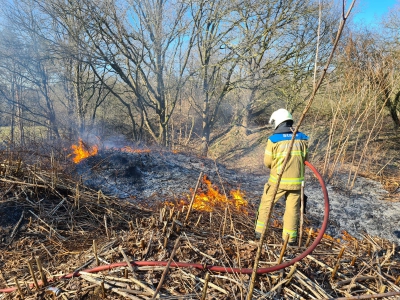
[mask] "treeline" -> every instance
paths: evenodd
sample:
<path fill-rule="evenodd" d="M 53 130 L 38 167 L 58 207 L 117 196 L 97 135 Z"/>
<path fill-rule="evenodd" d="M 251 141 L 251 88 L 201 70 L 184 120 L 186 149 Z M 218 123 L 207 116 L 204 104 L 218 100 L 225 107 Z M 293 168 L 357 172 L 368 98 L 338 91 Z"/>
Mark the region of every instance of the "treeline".
<path fill-rule="evenodd" d="M 233 123 L 246 128 L 265 125 L 268 115 L 276 108 L 284 106 L 294 113 L 300 112 L 312 88 L 315 73 L 319 72 L 330 51 L 343 12 L 329 1 L 300 0 L 242 1 L 213 0 L 95 0 L 2 0 L 0 36 L 0 126 L 10 129 L 10 143 L 22 145 L 27 142 L 27 128 L 45 128 L 46 139 L 74 139 L 82 133 L 91 132 L 102 137 L 119 134 L 132 141 L 154 142 L 163 146 L 171 146 L 177 143 L 186 144 L 193 138 L 201 140 L 200 153 L 206 156 L 213 130 Z M 399 32 L 398 11 L 394 10 L 380 31 L 372 32 L 362 28 L 347 27 L 327 80 L 313 109 L 331 124 L 340 124 L 341 130 L 347 130 L 342 121 L 347 118 L 354 125 L 356 113 L 360 113 L 360 123 L 368 116 L 388 116 L 399 126 L 398 44 Z M 339 129 L 332 125 L 331 137 Z M 326 142 L 337 145 L 338 140 Z"/>

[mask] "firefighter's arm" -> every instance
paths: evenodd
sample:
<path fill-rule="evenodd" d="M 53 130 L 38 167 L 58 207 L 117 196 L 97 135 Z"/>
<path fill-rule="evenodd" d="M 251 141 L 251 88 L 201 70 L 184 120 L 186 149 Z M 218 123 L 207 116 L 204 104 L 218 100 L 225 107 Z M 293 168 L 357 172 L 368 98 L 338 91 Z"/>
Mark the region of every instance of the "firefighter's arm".
<path fill-rule="evenodd" d="M 264 163 L 267 168 L 271 168 L 272 161 L 272 157 L 273 143 L 269 140 L 268 139 L 267 145 L 265 150 L 264 159 Z"/>

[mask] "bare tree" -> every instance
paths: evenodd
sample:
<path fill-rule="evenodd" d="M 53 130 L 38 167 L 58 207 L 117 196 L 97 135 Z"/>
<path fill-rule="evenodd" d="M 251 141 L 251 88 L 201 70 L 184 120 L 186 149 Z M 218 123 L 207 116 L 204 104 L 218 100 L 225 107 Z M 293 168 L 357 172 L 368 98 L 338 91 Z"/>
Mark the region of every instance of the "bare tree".
<path fill-rule="evenodd" d="M 12 102 L 16 109 L 12 113 L 16 113 L 16 120 L 24 119 L 27 121 L 45 126 L 49 129 L 50 136 L 54 136 L 58 138 L 59 134 L 55 111 L 52 100 L 50 98 L 50 90 L 49 77 L 52 72 L 52 61 L 47 52 L 47 45 L 36 33 L 38 29 L 34 27 L 36 23 L 33 20 L 37 18 L 29 8 L 25 6 L 19 6 L 17 16 L 23 18 L 25 22 L 30 24 L 29 30 L 23 31 L 19 26 L 18 19 L 12 17 L 17 10 L 13 6 L 13 11 L 6 15 L 9 19 L 8 23 L 10 32 L 2 35 L 2 46 L 1 51 L 4 64 L 1 66 L 12 74 L 12 78 L 21 78 L 20 84 L 16 86 L 12 83 L 9 97 L 4 89 L 1 91 L 5 99 Z M 23 126 L 20 124 L 21 142 L 23 142 Z"/>
<path fill-rule="evenodd" d="M 67 31 L 80 53 L 85 53 L 93 66 L 93 70 L 99 80 L 101 79 L 110 92 L 121 101 L 129 112 L 134 128 L 137 119 L 141 118 L 144 122 L 149 133 L 158 143 L 165 145 L 167 141 L 167 126 L 184 80 L 184 72 L 192 44 L 183 37 L 188 27 L 184 20 L 187 6 L 184 2 L 176 1 L 121 1 L 117 3 L 113 1 L 95 1 L 87 0 L 78 2 L 72 1 L 68 2 L 55 0 L 49 1 L 38 0 L 42 10 L 49 14 Z M 118 90 L 109 85 L 112 76 L 125 86 Z M 71 29 L 71 24 L 67 23 L 73 18 L 75 26 L 83 29 L 84 34 L 75 34 Z M 106 79 L 103 75 L 104 69 L 108 74 Z"/>
<path fill-rule="evenodd" d="M 352 34 L 348 39 L 345 46 L 345 51 L 346 55 L 342 57 L 342 64 L 346 64 L 347 68 L 351 68 L 367 76 L 369 84 L 373 90 L 379 92 L 379 98 L 386 107 L 395 126 L 398 128 L 400 127 L 400 120 L 398 114 L 399 108 L 400 88 L 397 83 L 399 74 L 398 73 L 399 65 L 398 60 L 393 51 L 393 44 L 391 45 L 390 41 L 384 41 L 385 37 L 369 31 L 365 31 Z M 360 76 L 355 76 L 352 80 L 356 80 Z"/>
<path fill-rule="evenodd" d="M 318 42 L 323 45 L 320 49 L 321 57 L 326 52 L 330 42 L 330 35 L 333 22 L 328 12 L 332 7 L 323 7 L 324 15 L 322 19 L 321 29 L 318 36 L 317 28 L 319 7 L 315 3 L 308 1 L 269 1 L 267 5 L 252 8 L 244 13 L 251 16 L 255 12 L 260 12 L 252 18 L 247 17 L 243 27 L 245 34 L 248 38 L 248 47 L 245 55 L 244 68 L 248 72 L 243 74 L 243 82 L 240 88 L 249 90 L 248 97 L 243 98 L 242 127 L 248 128 L 249 120 L 259 114 L 264 113 L 268 107 L 274 105 L 285 106 L 292 112 L 302 105 L 307 95 L 301 92 L 310 87 L 313 72 L 314 56 Z"/>
<path fill-rule="evenodd" d="M 262 102 L 262 109 L 271 104 L 276 97 L 284 98 L 282 102 L 286 102 L 293 111 L 304 99 L 297 96 L 312 73 L 313 58 L 311 54 L 315 49 L 317 33 L 315 29 L 318 19 L 318 7 L 311 1 L 306 0 L 298 1 L 268 1 L 267 3 L 259 1 L 220 1 L 193 1 L 191 13 L 197 30 L 196 43 L 199 62 L 199 79 L 201 79 L 201 89 L 202 107 L 198 106 L 198 110 L 202 117 L 202 141 L 201 152 L 203 156 L 207 154 L 211 131 L 217 119 L 218 110 L 229 92 L 238 88 L 249 91 L 243 99 L 242 126 L 247 128 L 258 102 Z M 325 24 L 322 36 L 329 32 L 329 24 Z M 270 96 L 280 92 L 280 94 L 265 102 L 266 94 Z M 285 87 L 288 82 L 292 83 Z"/>

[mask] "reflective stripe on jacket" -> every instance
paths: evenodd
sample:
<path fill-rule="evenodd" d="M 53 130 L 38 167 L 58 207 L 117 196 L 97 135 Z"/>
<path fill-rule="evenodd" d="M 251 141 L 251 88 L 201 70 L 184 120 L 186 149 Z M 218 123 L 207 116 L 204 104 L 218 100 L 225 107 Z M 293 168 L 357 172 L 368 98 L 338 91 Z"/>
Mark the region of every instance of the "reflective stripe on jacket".
<path fill-rule="evenodd" d="M 283 173 L 279 187 L 280 189 L 293 190 L 299 190 L 301 187 L 301 182 L 304 181 L 304 170 L 305 166 L 304 163 L 307 158 L 308 146 L 308 136 L 298 131 L 291 151 L 289 160 Z M 277 183 L 278 176 L 282 171 L 282 166 L 293 135 L 292 133 L 276 133 L 269 137 L 264 157 L 264 162 L 267 167 L 271 169 L 270 176 L 268 181 L 271 186 Z"/>

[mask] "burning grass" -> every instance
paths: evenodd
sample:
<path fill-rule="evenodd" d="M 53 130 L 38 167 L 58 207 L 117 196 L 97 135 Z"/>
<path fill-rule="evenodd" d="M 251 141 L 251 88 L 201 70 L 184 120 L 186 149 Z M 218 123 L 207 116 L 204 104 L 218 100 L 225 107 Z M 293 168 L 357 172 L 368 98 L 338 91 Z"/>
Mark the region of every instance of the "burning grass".
<path fill-rule="evenodd" d="M 91 146 L 87 145 L 89 144 L 84 143 L 82 139 L 79 139 L 78 144 L 79 145 L 72 145 L 71 147 L 73 151 L 73 156 L 74 154 L 73 161 L 74 163 L 78 163 L 84 159 L 97 154 L 98 152 L 99 147 L 97 145 Z"/>
<path fill-rule="evenodd" d="M 73 162 L 77 164 L 83 160 L 87 158 L 98 154 L 100 147 L 100 146 L 95 144 L 91 146 L 80 138 L 79 137 L 78 144 L 74 144 L 70 147 L 73 151 L 72 155 L 74 156 L 73 158 Z M 111 150 L 124 152 L 131 153 L 149 153 L 152 151 L 149 149 L 136 149 L 132 147 L 128 146 L 123 146 L 125 147 L 117 148 L 111 148 Z"/>
<path fill-rule="evenodd" d="M 225 200 L 221 205 L 215 205 L 211 211 L 192 210 L 189 215 L 187 206 L 168 206 L 159 199 L 147 199 L 160 203 L 151 210 L 143 209 L 137 204 L 104 195 L 101 191 L 91 190 L 69 177 L 58 167 L 48 162 L 50 167 L 46 169 L 25 164 L 19 160 L 7 159 L 3 169 L 0 183 L 2 187 L 1 213 L 8 213 L 10 218 L 0 220 L 1 232 L 0 288 L 20 287 L 20 291 L 0 295 L 0 299 L 22 299 L 44 299 L 152 299 L 157 293 L 162 299 L 245 299 L 251 276 L 237 273 L 210 272 L 194 268 L 175 268 L 173 262 L 191 262 L 206 266 L 215 265 L 229 267 L 251 268 L 258 245 L 253 239 L 254 217 L 255 208 L 248 204 L 244 206 L 249 214 L 239 209 L 225 209 L 227 197 L 233 203 L 242 203 L 242 198 L 228 197 L 216 190 L 210 182 L 204 181 L 197 195 L 211 191 Z M 384 240 L 367 236 L 362 240 L 356 240 L 344 232 L 344 238 L 339 241 L 328 236 L 324 237 L 313 253 L 292 267 L 258 277 L 253 299 L 335 299 L 339 297 L 365 296 L 379 298 L 383 293 L 387 297 L 400 294 L 400 248 Z M 280 222 L 275 220 L 265 243 L 259 267 L 268 267 L 276 264 L 282 250 Z M 291 247 L 286 250 L 282 260 L 287 261 L 300 253 L 317 235 L 308 227 L 303 234 L 302 247 Z M 171 261 L 170 267 L 164 266 L 124 265 L 125 260 L 134 261 Z M 115 268 L 97 273 L 89 273 L 82 270 L 117 262 L 123 262 Z M 34 279 L 41 281 L 38 260 L 49 283 L 45 286 L 34 287 Z M 33 265 L 33 274 L 29 270 L 29 264 Z M 206 285 L 208 290 L 202 298 Z M 63 276 L 74 272 L 74 276 Z"/>
<path fill-rule="evenodd" d="M 207 212 L 211 212 L 217 209 L 223 209 L 228 206 L 233 208 L 240 212 L 247 214 L 248 212 L 248 202 L 245 198 L 245 193 L 239 190 L 231 190 L 228 197 L 225 193 L 221 193 L 217 187 L 213 185 L 210 179 L 205 175 L 201 177 L 201 185 L 199 191 L 191 190 L 191 195 L 187 195 L 187 199 L 174 202 L 167 202 L 166 204 L 170 206 L 175 206 L 181 209 L 185 206 L 189 206 L 193 198 L 192 209 Z"/>

